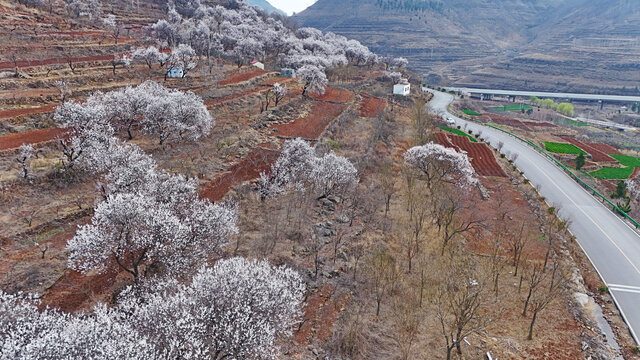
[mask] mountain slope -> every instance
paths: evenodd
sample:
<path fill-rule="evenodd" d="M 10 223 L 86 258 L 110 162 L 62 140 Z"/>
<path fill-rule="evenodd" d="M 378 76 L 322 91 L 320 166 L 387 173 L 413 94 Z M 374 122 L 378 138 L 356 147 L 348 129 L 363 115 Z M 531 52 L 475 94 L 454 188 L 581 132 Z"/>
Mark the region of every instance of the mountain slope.
<path fill-rule="evenodd" d="M 266 0 L 248 0 L 247 3 L 251 6 L 258 7 L 268 12 L 268 13 L 272 13 L 275 12 L 286 16 L 285 12 L 275 7 L 270 3 Z"/>
<path fill-rule="evenodd" d="M 407 56 L 415 70 L 447 78 L 445 83 L 476 86 L 524 87 L 549 90 L 578 90 L 585 91 L 605 87 L 634 87 L 640 76 L 638 72 L 632 73 L 639 54 L 640 24 L 640 2 L 629 0 L 451 0 L 445 2 L 437 0 L 321 0 L 294 18 L 303 26 L 312 26 L 358 39 L 379 53 Z"/>

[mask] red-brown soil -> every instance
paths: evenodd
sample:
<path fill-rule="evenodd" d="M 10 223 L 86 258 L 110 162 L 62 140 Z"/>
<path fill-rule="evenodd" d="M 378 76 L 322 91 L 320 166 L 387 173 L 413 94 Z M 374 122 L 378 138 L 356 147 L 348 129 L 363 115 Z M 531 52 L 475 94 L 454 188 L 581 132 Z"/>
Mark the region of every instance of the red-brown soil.
<path fill-rule="evenodd" d="M 487 145 L 483 143 L 472 143 L 467 137 L 440 133 L 437 136 L 437 141 L 443 145 L 448 147 L 452 147 L 458 151 L 465 151 L 471 159 L 471 164 L 479 175 L 485 176 L 506 177 L 506 175 L 504 171 L 497 162 L 493 153 Z M 444 139 L 443 137 L 448 137 L 448 139 Z"/>
<path fill-rule="evenodd" d="M 368 95 L 369 94 L 363 94 L 362 103 L 360 109 L 360 117 L 374 117 L 386 108 L 387 104 L 386 100 Z"/>
<path fill-rule="evenodd" d="M 316 94 L 310 93 L 309 97 L 316 100 L 320 100 L 324 101 L 344 104 L 345 103 L 350 103 L 354 101 L 354 96 L 353 92 L 347 90 L 330 87 L 326 87 L 324 94 Z"/>
<path fill-rule="evenodd" d="M 23 144 L 30 144 L 32 145 L 50 141 L 67 133 L 69 129 L 59 128 L 51 128 L 49 129 L 40 129 L 32 130 L 20 133 L 11 134 L 0 137 L 0 151 L 3 150 L 14 149 L 19 147 Z"/>
<path fill-rule="evenodd" d="M 30 115 L 49 112 L 53 111 L 57 105 L 53 104 L 41 106 L 39 107 L 27 108 L 4 110 L 0 111 L 0 119 L 4 119 L 13 118 L 25 115 Z"/>
<path fill-rule="evenodd" d="M 295 342 L 299 344 L 307 344 L 311 343 L 315 340 L 322 342 L 328 341 L 333 336 L 333 325 L 337 320 L 341 311 L 346 305 L 348 301 L 348 296 L 344 294 L 334 299 L 335 292 L 335 288 L 329 284 L 325 284 L 324 286 L 306 300 L 303 310 L 303 320 L 300 327 L 294 336 Z"/>
<path fill-rule="evenodd" d="M 614 162 L 618 161 L 608 155 L 593 147 L 585 143 L 583 143 L 573 138 L 567 136 L 563 136 L 562 139 L 580 148 L 588 153 L 592 156 L 592 160 L 596 162 Z"/>
<path fill-rule="evenodd" d="M 535 127 L 536 127 L 557 128 L 558 126 L 552 123 L 540 121 L 523 121 L 523 122 L 526 126 Z"/>
<path fill-rule="evenodd" d="M 318 138 L 329 124 L 347 108 L 347 105 L 323 102 L 317 102 L 312 105 L 311 112 L 307 117 L 296 119 L 293 123 L 276 125 L 271 128 L 278 130 L 272 134 L 290 138 L 295 138 L 299 137 L 307 139 L 314 139 Z"/>
<path fill-rule="evenodd" d="M 591 147 L 600 151 L 605 154 L 612 155 L 621 155 L 621 153 L 617 149 L 610 145 L 606 144 L 594 143 L 584 142 L 587 146 Z"/>
<path fill-rule="evenodd" d="M 577 167 L 574 160 L 567 160 L 562 162 L 566 163 L 565 164 L 573 168 Z M 591 167 L 593 166 L 596 166 L 597 164 L 593 162 L 586 161 L 582 169 Z"/>
<path fill-rule="evenodd" d="M 103 294 L 114 285 L 118 272 L 114 270 L 108 271 L 102 274 L 88 275 L 67 269 L 64 275 L 60 277 L 52 287 L 48 289 L 42 299 L 43 305 L 47 305 L 51 307 L 57 308 L 65 312 L 74 312 L 83 308 L 87 301 L 97 295 Z"/>
<path fill-rule="evenodd" d="M 235 84 L 247 81 L 253 78 L 269 73 L 269 71 L 259 69 L 257 70 L 236 72 L 231 74 L 224 80 L 218 82 L 218 85 L 224 86 L 225 85 Z"/>
<path fill-rule="evenodd" d="M 271 164 L 276 160 L 279 155 L 279 151 L 257 148 L 248 154 L 237 163 L 232 166 L 224 173 L 213 180 L 207 183 L 201 188 L 200 193 L 201 197 L 214 201 L 220 201 L 232 187 L 243 182 L 252 180 L 259 177 L 260 173 L 269 170 Z"/>
<path fill-rule="evenodd" d="M 275 83 L 279 83 L 281 84 L 290 82 L 295 80 L 296 79 L 277 76 L 276 77 L 272 77 L 268 79 L 267 79 L 262 83 L 265 85 L 269 85 L 271 86 L 275 84 Z"/>
<path fill-rule="evenodd" d="M 528 127 L 525 123 L 519 120 L 514 119 L 497 115 L 491 115 L 491 116 L 484 119 L 483 120 L 487 119 L 485 120 L 491 119 L 488 121 L 492 122 L 505 125 L 519 128 L 526 131 L 532 131 L 532 129 Z"/>

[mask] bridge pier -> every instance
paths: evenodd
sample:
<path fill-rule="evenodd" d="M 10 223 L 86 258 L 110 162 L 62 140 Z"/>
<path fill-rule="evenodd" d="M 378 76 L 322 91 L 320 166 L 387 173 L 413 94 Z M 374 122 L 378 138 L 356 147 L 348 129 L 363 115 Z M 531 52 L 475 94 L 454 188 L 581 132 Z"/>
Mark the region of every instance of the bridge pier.
<path fill-rule="evenodd" d="M 598 103 L 599 105 L 599 109 L 602 110 L 603 110 L 604 105 L 604 101 L 603 100 L 599 100 Z"/>

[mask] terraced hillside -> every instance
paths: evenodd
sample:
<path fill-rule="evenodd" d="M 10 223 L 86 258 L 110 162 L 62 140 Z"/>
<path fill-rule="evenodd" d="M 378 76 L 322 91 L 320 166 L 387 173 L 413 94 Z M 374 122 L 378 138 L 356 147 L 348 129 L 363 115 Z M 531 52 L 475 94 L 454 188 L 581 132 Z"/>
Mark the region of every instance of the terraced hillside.
<path fill-rule="evenodd" d="M 636 26 L 640 20 L 640 3 L 627 0 L 606 1 L 602 0 L 529 1 L 499 0 L 446 1 L 441 7 L 423 8 L 388 4 L 404 4 L 408 2 L 373 0 L 320 0 L 295 18 L 304 26 L 311 26 L 358 39 L 378 52 L 408 57 L 413 68 L 431 77 L 431 81 L 457 85 L 589 92 L 604 91 L 615 93 L 633 92 L 640 76 L 636 59 L 640 53 L 640 27 Z"/>

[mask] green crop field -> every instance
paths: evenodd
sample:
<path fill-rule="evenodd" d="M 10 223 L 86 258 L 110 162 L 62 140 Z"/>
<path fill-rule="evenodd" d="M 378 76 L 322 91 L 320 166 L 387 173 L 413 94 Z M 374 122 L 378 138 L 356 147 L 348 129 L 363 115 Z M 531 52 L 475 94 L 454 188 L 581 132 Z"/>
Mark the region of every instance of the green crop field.
<path fill-rule="evenodd" d="M 628 179 L 633 172 L 634 168 L 632 167 L 626 167 L 622 168 L 602 168 L 589 174 L 598 179 L 606 179 L 610 180 L 621 179 Z"/>
<path fill-rule="evenodd" d="M 609 155 L 620 162 L 623 166 L 630 167 L 640 167 L 640 158 L 624 155 Z"/>
<path fill-rule="evenodd" d="M 520 104 L 516 104 L 512 105 L 507 105 L 495 107 L 490 107 L 489 109 L 493 111 L 503 112 L 508 111 L 520 111 L 525 110 L 532 109 L 532 107 L 528 105 Z"/>
<path fill-rule="evenodd" d="M 587 154 L 584 151 L 572 144 L 562 143 L 549 142 L 545 142 L 545 146 L 546 150 L 553 153 L 568 154 Z"/>
<path fill-rule="evenodd" d="M 465 109 L 461 111 L 467 115 L 474 116 L 480 116 L 481 114 L 470 109 Z"/>
<path fill-rule="evenodd" d="M 477 142 L 477 141 L 473 136 L 458 129 L 451 128 L 446 126 L 440 126 L 441 129 L 448 132 L 461 136 L 465 136 L 469 138 L 471 142 Z"/>
<path fill-rule="evenodd" d="M 552 120 L 556 123 L 560 125 L 569 126 L 583 127 L 590 126 L 586 123 L 582 122 L 564 118 L 559 118 Z"/>

